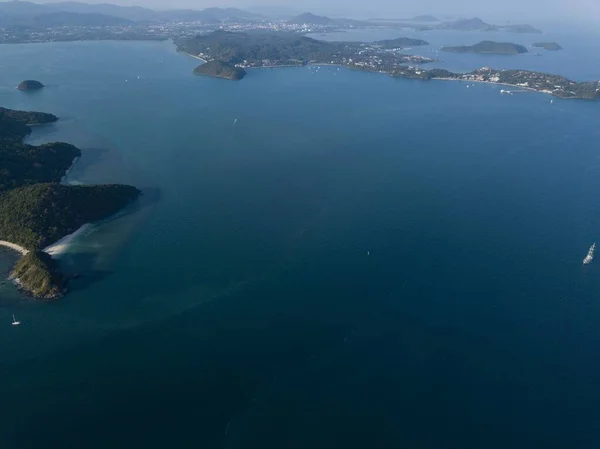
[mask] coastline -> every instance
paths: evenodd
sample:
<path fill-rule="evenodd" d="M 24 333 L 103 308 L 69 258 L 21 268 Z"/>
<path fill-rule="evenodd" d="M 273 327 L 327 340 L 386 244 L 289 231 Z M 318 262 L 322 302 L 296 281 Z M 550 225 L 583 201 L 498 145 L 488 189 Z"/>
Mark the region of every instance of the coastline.
<path fill-rule="evenodd" d="M 74 232 L 65 236 L 56 242 L 41 250 L 53 257 L 58 256 L 66 252 L 76 237 L 85 232 L 92 226 L 90 223 L 86 223 Z"/>
<path fill-rule="evenodd" d="M 2 240 L 0 240 L 0 246 L 6 247 L 11 249 L 19 253 L 23 256 L 27 255 L 29 251 L 25 248 L 17 244 Z"/>
<path fill-rule="evenodd" d="M 535 89 L 530 87 L 522 86 L 515 85 L 506 83 L 485 81 L 479 80 L 467 80 L 455 78 L 431 78 L 432 82 L 437 80 L 442 81 L 458 81 L 467 83 L 480 83 L 492 85 L 506 86 L 520 89 L 522 91 L 529 91 L 548 94 L 554 96 L 558 98 L 563 98 L 550 93 Z"/>
<path fill-rule="evenodd" d="M 179 52 L 187 56 L 192 58 L 197 59 L 205 63 L 208 62 L 208 61 L 198 56 L 182 51 Z"/>
<path fill-rule="evenodd" d="M 74 168 L 76 164 L 81 158 L 81 156 L 79 156 L 74 159 L 71 165 L 67 170 L 63 176 L 60 181 L 61 184 L 64 184 L 68 176 Z"/>

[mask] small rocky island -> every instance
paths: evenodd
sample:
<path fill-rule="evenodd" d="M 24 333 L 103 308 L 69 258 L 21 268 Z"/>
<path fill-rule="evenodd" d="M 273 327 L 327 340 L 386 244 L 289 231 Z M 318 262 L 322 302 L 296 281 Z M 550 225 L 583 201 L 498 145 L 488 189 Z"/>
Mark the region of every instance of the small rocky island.
<path fill-rule="evenodd" d="M 39 90 L 45 87 L 41 82 L 34 80 L 24 80 L 19 84 L 17 88 L 22 91 L 32 91 Z"/>
<path fill-rule="evenodd" d="M 247 73 L 244 69 L 222 61 L 214 60 L 198 66 L 193 72 L 198 75 L 203 75 L 210 76 L 232 80 L 240 80 L 244 78 Z"/>
<path fill-rule="evenodd" d="M 25 293 L 35 298 L 56 299 L 65 293 L 66 281 L 59 271 L 58 262 L 42 251 L 47 246 L 74 232 L 86 223 L 94 222 L 114 214 L 139 196 L 141 192 L 133 186 L 123 185 L 104 185 L 72 186 L 60 184 L 61 179 L 81 152 L 77 147 L 64 143 L 49 143 L 38 146 L 27 145 L 22 141 L 32 131 L 29 125 L 52 123 L 59 119 L 55 115 L 45 113 L 16 111 L 0 107 L 0 244 L 16 246 L 24 255 L 11 273 L 11 277 Z"/>
<path fill-rule="evenodd" d="M 506 43 L 490 41 L 483 41 L 471 46 L 456 46 L 442 47 L 441 50 L 446 52 L 463 53 L 493 54 L 512 55 L 527 53 L 528 51 L 524 46 L 512 43 Z"/>
<path fill-rule="evenodd" d="M 549 51 L 557 51 L 563 49 L 558 43 L 554 42 L 539 42 L 532 44 L 532 46 L 538 48 L 542 48 Z"/>

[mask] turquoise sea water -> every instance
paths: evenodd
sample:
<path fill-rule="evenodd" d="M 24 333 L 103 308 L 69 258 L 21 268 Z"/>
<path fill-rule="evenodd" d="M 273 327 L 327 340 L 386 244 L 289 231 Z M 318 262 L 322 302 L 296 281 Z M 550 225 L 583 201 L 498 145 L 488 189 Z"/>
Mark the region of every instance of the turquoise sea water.
<path fill-rule="evenodd" d="M 93 448 L 171 447 L 236 448 L 417 448 L 596 447 L 598 443 L 600 275 L 598 265 L 581 266 L 589 245 L 600 239 L 599 103 L 555 100 L 536 92 L 503 97 L 496 86 L 410 81 L 332 67 L 254 70 L 240 83 L 191 76 L 196 61 L 177 54 L 169 43 L 88 42 L 0 46 L 0 104 L 6 107 L 54 112 L 63 119 L 57 125 L 36 129 L 31 142 L 59 139 L 81 145 L 85 155 L 69 176 L 68 182 L 130 182 L 145 190 L 143 201 L 79 239 L 62 261 L 66 269 L 84 274 L 67 297 L 54 303 L 33 302 L 20 297 L 11 285 L 0 285 L 0 446 L 9 448 L 70 447 Z M 24 78 L 38 78 L 49 87 L 32 95 L 13 89 Z M 7 272 L 15 257 L 0 251 L 0 270 Z M 24 324 L 16 329 L 9 325 L 13 312 Z"/>

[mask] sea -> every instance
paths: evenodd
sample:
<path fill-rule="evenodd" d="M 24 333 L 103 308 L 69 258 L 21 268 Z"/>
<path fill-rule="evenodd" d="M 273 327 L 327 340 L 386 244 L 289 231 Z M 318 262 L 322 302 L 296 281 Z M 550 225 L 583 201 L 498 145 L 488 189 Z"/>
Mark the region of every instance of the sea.
<path fill-rule="evenodd" d="M 421 82 L 330 66 L 251 70 L 241 83 L 192 75 L 197 60 L 177 53 L 172 42 L 103 42 L 0 45 L 0 106 L 55 113 L 61 121 L 35 129 L 28 142 L 66 141 L 81 147 L 83 155 L 66 177 L 66 183 L 131 183 L 144 191 L 141 199 L 116 216 L 86 228 L 58 258 L 64 271 L 77 276 L 67 297 L 51 303 L 24 298 L 9 281 L 0 282 L 0 447 L 10 449 L 67 448 L 106 449 L 157 448 L 406 448 L 419 449 L 592 448 L 600 446 L 600 264 L 581 265 L 590 245 L 600 239 L 600 102 L 557 99 L 534 91 L 501 96 L 499 86 L 448 81 Z M 438 66 L 465 71 L 481 66 L 541 69 L 580 80 L 600 80 L 599 40 L 581 30 L 538 36 L 487 33 L 485 37 L 530 45 L 534 40 L 557 40 L 565 50 L 515 56 L 445 55 Z M 422 37 L 432 43 L 414 53 L 433 55 L 441 46 L 477 42 L 479 35 L 435 32 Z M 397 30 L 360 30 L 341 37 L 368 40 L 408 35 Z M 4 280 L 18 256 L 0 248 L 0 276 Z M 32 77 L 48 86 L 34 94 L 17 91 L 15 85 Z M 13 314 L 23 324 L 11 326 Z"/>

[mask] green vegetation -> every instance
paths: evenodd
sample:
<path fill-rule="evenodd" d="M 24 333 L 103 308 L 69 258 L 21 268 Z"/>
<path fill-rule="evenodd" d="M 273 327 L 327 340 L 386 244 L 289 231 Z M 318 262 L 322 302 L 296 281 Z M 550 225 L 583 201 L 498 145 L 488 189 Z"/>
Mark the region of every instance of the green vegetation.
<path fill-rule="evenodd" d="M 44 87 L 44 86 L 41 82 L 34 80 L 24 80 L 26 81 L 22 81 L 18 86 L 18 89 L 23 91 L 27 91 L 38 90 Z"/>
<path fill-rule="evenodd" d="M 43 299 L 56 299 L 63 295 L 65 291 L 65 280 L 58 270 L 57 262 L 50 257 L 52 256 L 40 251 L 30 251 L 27 255 L 23 256 L 16 265 L 11 274 L 11 278 L 17 280 L 24 291 L 36 298 Z"/>
<path fill-rule="evenodd" d="M 497 83 L 511 85 L 520 89 L 524 88 L 550 94 L 562 98 L 598 100 L 600 96 L 600 82 L 576 82 L 561 76 L 538 72 L 522 70 L 498 70 L 487 68 L 483 68 L 467 73 L 456 73 L 441 69 L 425 70 L 413 67 L 399 67 L 389 73 L 393 76 L 406 78 L 426 80 L 435 79 L 452 79 L 466 81 Z"/>
<path fill-rule="evenodd" d="M 50 244 L 75 231 L 85 223 L 96 221 L 113 214 L 139 196 L 140 192 L 135 187 L 124 185 L 68 186 L 58 184 L 67 170 L 81 153 L 79 149 L 67 143 L 50 143 L 38 146 L 26 145 L 22 140 L 32 131 L 28 124 L 42 124 L 55 122 L 58 118 L 52 114 L 18 111 L 0 108 L 0 240 L 4 240 L 23 246 L 32 252 L 18 264 L 12 277 L 19 277 L 23 289 L 36 297 L 58 297 L 64 289 L 62 279 L 56 271 L 56 266 L 49 256 L 35 253 Z"/>
<path fill-rule="evenodd" d="M 401 38 L 368 43 L 356 42 L 326 42 L 313 39 L 293 33 L 279 32 L 252 32 L 246 33 L 236 32 L 216 31 L 207 35 L 201 35 L 177 41 L 178 50 L 192 55 L 196 55 L 208 61 L 217 61 L 241 68 L 273 66 L 299 66 L 307 64 L 332 64 L 343 65 L 364 70 L 386 71 L 402 63 L 419 64 L 431 62 L 431 58 L 403 54 L 398 51 L 407 46 L 428 45 L 425 41 L 419 39 Z M 209 70 L 209 66 L 198 70 Z"/>
<path fill-rule="evenodd" d="M 490 41 L 483 41 L 471 46 L 466 46 L 442 47 L 441 50 L 447 52 L 464 53 L 471 52 L 469 53 L 490 54 L 499 54 L 512 55 L 526 53 L 527 50 L 524 46 L 512 43 L 502 43 Z"/>
<path fill-rule="evenodd" d="M 252 34 L 221 31 L 216 31 L 210 34 L 198 36 L 177 42 L 179 50 L 194 55 L 210 55 L 210 59 L 217 60 L 233 65 L 251 61 L 281 61 L 282 63 L 294 61 L 298 64 L 319 58 L 320 55 L 329 54 L 337 48 L 335 44 L 319 41 L 293 33 L 260 33 Z"/>
<path fill-rule="evenodd" d="M 386 40 L 376 41 L 374 44 L 386 49 L 411 47 L 429 45 L 429 43 L 423 40 L 404 37 L 399 38 Z"/>
<path fill-rule="evenodd" d="M 534 47 L 539 48 L 543 48 L 550 51 L 557 51 L 562 49 L 562 48 L 558 43 L 554 42 L 538 42 L 531 45 Z"/>
<path fill-rule="evenodd" d="M 2 239 L 18 244 L 30 250 L 39 250 L 73 232 L 86 223 L 100 220 L 115 213 L 141 194 L 134 186 L 120 185 L 68 186 L 53 183 L 43 183 L 9 190 L 0 195 L 0 235 Z"/>
<path fill-rule="evenodd" d="M 220 61 L 210 61 L 197 67 L 194 71 L 195 74 L 204 75 L 228 79 L 231 80 L 240 80 L 245 77 L 247 72 L 242 68 L 233 66 L 233 65 Z"/>

